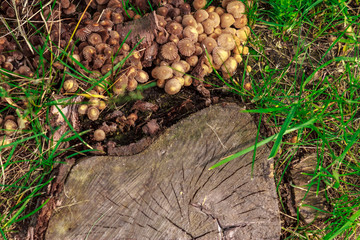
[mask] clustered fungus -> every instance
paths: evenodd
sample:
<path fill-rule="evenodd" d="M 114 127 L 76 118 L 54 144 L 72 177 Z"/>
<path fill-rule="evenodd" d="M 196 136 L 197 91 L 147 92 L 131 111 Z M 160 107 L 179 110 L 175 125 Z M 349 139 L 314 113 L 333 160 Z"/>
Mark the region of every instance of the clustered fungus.
<path fill-rule="evenodd" d="M 42 14 L 34 14 L 34 20 L 40 20 L 45 16 L 53 15 L 53 23 L 49 34 L 51 41 L 57 46 L 51 51 L 45 51 L 43 55 L 47 62 L 53 61 L 52 57 L 61 51 L 59 47 L 69 51 L 67 63 L 72 67 L 90 79 L 99 79 L 103 76 L 110 75 L 106 80 L 108 84 L 100 86 L 92 86 L 91 81 L 85 82 L 64 73 L 59 74 L 62 79 L 62 92 L 71 95 L 89 92 L 89 88 L 94 90 L 93 95 L 102 95 L 110 92 L 114 95 L 123 95 L 136 89 L 139 84 L 145 84 L 151 81 L 156 81 L 158 87 L 163 88 L 168 95 L 176 94 L 184 87 L 193 85 L 198 88 L 200 79 L 211 73 L 214 69 L 221 72 L 225 78 L 233 76 L 236 72 L 238 65 L 243 61 L 243 55 L 249 54 L 249 49 L 245 45 L 250 33 L 250 29 L 247 25 L 246 6 L 240 1 L 224 0 L 221 7 L 210 6 L 206 8 L 206 0 L 194 0 L 192 13 L 190 5 L 182 0 L 169 0 L 154 11 L 141 17 L 131 10 L 125 10 L 121 0 L 84 0 L 94 10 L 93 14 L 76 11 L 79 6 L 68 0 L 61 0 L 56 2 L 59 8 L 44 7 Z M 17 44 L 9 37 L 0 37 L 0 67 L 9 71 L 13 71 L 23 77 L 32 78 L 39 64 L 40 59 L 35 54 L 31 55 L 31 49 L 25 45 L 23 51 L 19 51 Z M 106 98 L 92 97 L 77 107 L 78 113 L 93 121 L 97 120 L 101 112 L 107 107 Z M 44 44 L 46 40 L 35 35 L 29 38 L 29 46 L 40 49 Z M 3 121 L 4 134 L 9 134 L 17 128 L 16 121 Z M 0 4 L 0 11 L 5 12 L 7 17 L 15 17 L 13 9 L 7 2 Z M 55 71 L 72 70 L 56 60 L 53 64 Z M 23 60 L 25 56 L 34 56 L 34 64 Z M 133 2 L 144 10 L 147 6 L 147 2 L 142 8 L 139 6 L 145 1 L 139 0 Z M 112 68 L 119 63 L 123 66 L 116 71 Z M 61 13 L 71 20 L 61 21 Z M 129 29 L 134 29 L 134 34 L 128 36 Z M 151 74 L 147 72 L 148 67 L 152 67 Z M 250 72 L 252 67 L 248 66 L 246 71 Z M 41 68 L 36 74 L 41 74 Z M 141 43 L 139 37 L 143 38 Z M 84 71 L 84 67 L 89 71 Z"/>

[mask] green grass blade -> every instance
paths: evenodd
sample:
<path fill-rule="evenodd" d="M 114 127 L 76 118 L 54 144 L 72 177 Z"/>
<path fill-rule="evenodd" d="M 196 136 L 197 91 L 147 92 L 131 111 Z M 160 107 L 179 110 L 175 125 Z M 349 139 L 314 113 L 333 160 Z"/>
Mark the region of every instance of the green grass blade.
<path fill-rule="evenodd" d="M 280 145 L 282 138 L 284 134 L 291 122 L 295 114 L 297 107 L 295 106 L 293 106 L 290 111 L 290 112 L 287 117 L 283 125 L 282 126 L 277 138 L 270 153 L 269 158 L 270 159 L 274 157 L 275 157 L 276 154 Z"/>
<path fill-rule="evenodd" d="M 255 149 L 255 145 L 253 145 L 234 154 L 223 159 L 219 162 L 210 167 L 208 170 L 211 170 L 224 164 L 251 151 Z M 314 124 L 317 120 L 316 118 L 313 118 L 304 123 L 294 127 L 285 131 L 283 135 L 285 135 L 294 131 L 296 131 L 305 127 L 308 127 Z M 260 147 L 274 140 L 279 137 L 279 134 L 276 134 L 263 140 L 257 144 L 257 147 Z"/>

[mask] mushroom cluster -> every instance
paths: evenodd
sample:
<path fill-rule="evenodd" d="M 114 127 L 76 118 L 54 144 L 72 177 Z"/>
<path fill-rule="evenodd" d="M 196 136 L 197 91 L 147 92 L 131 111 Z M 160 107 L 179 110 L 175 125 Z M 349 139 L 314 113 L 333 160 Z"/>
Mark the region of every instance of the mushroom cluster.
<path fill-rule="evenodd" d="M 13 115 L 7 115 L 3 118 L 0 114 L 0 146 L 6 145 L 10 144 L 13 140 L 13 138 L 16 134 L 17 132 L 25 129 L 28 128 L 29 123 L 27 119 L 27 118 L 16 117 Z"/>

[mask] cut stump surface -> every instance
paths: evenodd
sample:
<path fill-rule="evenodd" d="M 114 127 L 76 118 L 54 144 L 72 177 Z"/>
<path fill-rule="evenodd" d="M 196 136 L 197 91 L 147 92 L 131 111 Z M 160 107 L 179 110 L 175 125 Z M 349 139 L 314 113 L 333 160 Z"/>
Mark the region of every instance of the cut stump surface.
<path fill-rule="evenodd" d="M 222 158 L 254 144 L 257 130 L 249 114 L 240 112 L 241 108 L 233 103 L 225 106 L 217 105 L 200 111 L 181 121 L 166 131 L 146 150 L 133 156 L 117 157 L 92 157 L 83 160 L 73 168 L 65 184 L 64 191 L 60 199 L 61 205 L 52 217 L 46 235 L 46 240 L 69 239 L 73 240 L 88 239 L 100 240 L 111 239 L 279 239 L 281 230 L 278 205 L 272 173 L 272 162 L 266 160 L 270 150 L 266 147 L 257 148 L 256 161 L 252 165 L 253 151 L 213 170 L 207 170 Z M 251 175 L 253 165 L 253 178 Z"/>

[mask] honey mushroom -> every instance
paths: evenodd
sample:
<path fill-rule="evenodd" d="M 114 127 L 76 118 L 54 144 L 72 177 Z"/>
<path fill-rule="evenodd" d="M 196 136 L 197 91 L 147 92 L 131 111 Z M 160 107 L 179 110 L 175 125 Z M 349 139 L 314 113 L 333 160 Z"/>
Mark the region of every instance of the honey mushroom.
<path fill-rule="evenodd" d="M 105 140 L 106 136 L 105 131 L 101 129 L 97 129 L 96 131 L 95 129 L 93 136 L 96 141 L 101 141 Z"/>

